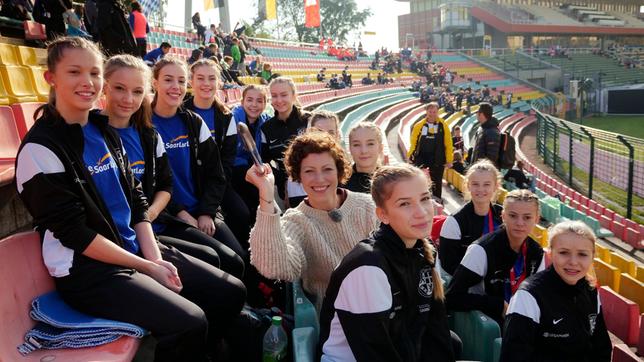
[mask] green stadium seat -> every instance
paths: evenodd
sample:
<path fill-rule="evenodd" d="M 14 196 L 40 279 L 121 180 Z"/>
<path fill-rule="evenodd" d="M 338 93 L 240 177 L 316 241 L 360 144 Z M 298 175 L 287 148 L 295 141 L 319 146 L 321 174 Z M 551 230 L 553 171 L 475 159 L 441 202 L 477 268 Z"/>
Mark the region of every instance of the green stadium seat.
<path fill-rule="evenodd" d="M 500 360 L 502 344 L 502 338 L 496 338 L 494 341 L 494 346 L 493 361 L 496 362 Z"/>
<path fill-rule="evenodd" d="M 501 337 L 499 325 L 492 319 L 480 311 L 455 312 L 450 316 L 451 328 L 463 341 L 463 351 L 461 359 L 468 360 L 473 360 L 485 362 L 496 362 L 495 358 L 495 340 Z"/>
<path fill-rule="evenodd" d="M 560 203 L 560 212 L 561 216 L 570 220 L 574 220 L 574 209 L 568 205 L 564 203 Z"/>
<path fill-rule="evenodd" d="M 302 327 L 293 329 L 292 334 L 293 360 L 297 362 L 311 362 L 315 361 L 317 343 L 317 339 L 315 335 L 315 329 L 312 327 Z"/>
<path fill-rule="evenodd" d="M 316 354 L 316 350 L 319 336 L 319 324 L 318 315 L 314 305 L 310 301 L 305 294 L 301 285 L 301 281 L 294 281 L 292 285 L 295 325 L 295 327 L 292 332 L 293 350 L 296 361 L 313 361 Z"/>

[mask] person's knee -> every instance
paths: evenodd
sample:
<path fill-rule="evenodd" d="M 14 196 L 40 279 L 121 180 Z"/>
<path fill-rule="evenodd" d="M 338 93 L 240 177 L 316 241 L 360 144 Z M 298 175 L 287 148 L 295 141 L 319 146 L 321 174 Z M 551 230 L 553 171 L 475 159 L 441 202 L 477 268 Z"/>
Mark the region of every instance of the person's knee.
<path fill-rule="evenodd" d="M 227 300 L 231 313 L 237 313 L 241 310 L 244 305 L 246 301 L 247 295 L 247 291 L 245 286 L 241 280 L 236 278 L 228 278 L 225 288 L 222 292 L 227 296 L 226 300 Z"/>

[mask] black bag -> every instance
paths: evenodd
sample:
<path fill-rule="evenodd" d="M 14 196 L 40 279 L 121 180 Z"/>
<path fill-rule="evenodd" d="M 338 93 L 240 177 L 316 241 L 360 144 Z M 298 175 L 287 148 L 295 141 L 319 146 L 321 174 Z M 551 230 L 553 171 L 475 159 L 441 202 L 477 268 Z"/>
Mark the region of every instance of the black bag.
<path fill-rule="evenodd" d="M 504 169 L 511 169 L 514 165 L 516 161 L 516 140 L 510 135 L 509 130 L 500 134 L 500 147 L 498 163 L 499 168 Z"/>

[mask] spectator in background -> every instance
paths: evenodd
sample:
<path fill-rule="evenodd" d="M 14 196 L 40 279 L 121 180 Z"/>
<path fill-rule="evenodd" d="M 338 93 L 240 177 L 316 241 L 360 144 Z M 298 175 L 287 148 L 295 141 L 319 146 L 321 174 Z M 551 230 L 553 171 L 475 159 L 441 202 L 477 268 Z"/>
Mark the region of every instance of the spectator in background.
<path fill-rule="evenodd" d="M 261 56 L 257 56 L 249 63 L 248 68 L 249 75 L 254 76 L 258 75 L 260 73 L 261 63 Z"/>
<path fill-rule="evenodd" d="M 32 19 L 31 14 L 33 11 L 33 7 L 30 0 L 5 0 L 0 2 L 0 16 L 2 16 L 22 21 Z"/>
<path fill-rule="evenodd" d="M 89 39 L 93 38 L 85 30 L 79 15 L 82 15 L 82 6 L 75 4 L 73 8 L 69 7 L 63 15 L 63 19 L 67 26 L 66 30 L 66 34 L 70 36 L 77 36 L 84 37 Z"/>
<path fill-rule="evenodd" d="M 506 99 L 507 103 L 506 104 L 506 108 L 509 109 L 511 108 L 512 98 L 512 94 L 511 92 L 506 95 Z"/>
<path fill-rule="evenodd" d="M 450 131 L 445 121 L 438 116 L 439 105 L 435 102 L 430 102 L 426 107 L 426 117 L 414 125 L 411 132 L 410 147 L 407 157 L 416 167 L 427 169 L 432 182 L 432 195 L 442 202 L 442 180 L 445 167 L 451 168 L 454 153 Z"/>
<path fill-rule="evenodd" d="M 241 53 L 239 45 L 239 39 L 237 38 L 233 38 L 232 40 L 232 44 L 230 50 L 231 54 L 230 54 L 233 59 L 233 63 L 232 68 L 234 69 L 238 69 L 238 65 L 240 64 L 241 60 Z"/>
<path fill-rule="evenodd" d="M 224 84 L 224 88 L 235 88 L 238 86 L 242 86 L 246 85 L 239 79 L 239 72 L 232 68 L 233 62 L 233 58 L 229 56 L 224 56 L 222 62 L 219 63 L 222 69 L 222 78 L 230 82 Z"/>
<path fill-rule="evenodd" d="M 319 42 L 319 50 L 322 51 L 324 50 L 325 44 L 325 39 L 326 38 L 322 37 Z"/>
<path fill-rule="evenodd" d="M 97 0 L 98 10 L 98 23 L 99 39 L 105 53 L 110 55 L 117 54 L 125 54 L 138 55 L 137 46 L 129 25 L 126 19 L 126 10 L 119 2 L 111 0 Z M 50 1 L 53 3 L 57 1 Z"/>
<path fill-rule="evenodd" d="M 366 77 L 363 78 L 361 82 L 362 82 L 363 85 L 369 85 L 374 84 L 374 80 L 371 78 L 370 73 L 367 73 Z"/>
<path fill-rule="evenodd" d="M 453 159 L 452 168 L 457 172 L 462 175 L 466 174 L 465 173 L 465 168 L 464 164 L 463 155 L 461 151 L 457 150 L 455 150 Z"/>
<path fill-rule="evenodd" d="M 460 126 L 455 126 L 453 129 L 452 141 L 454 150 L 456 151 L 460 151 L 462 156 L 465 154 L 464 143 L 463 139 L 461 135 L 461 130 Z"/>
<path fill-rule="evenodd" d="M 150 31 L 150 29 L 146 18 L 142 11 L 141 5 L 137 1 L 131 2 L 131 12 L 129 18 L 129 24 L 135 38 L 138 51 L 141 58 L 145 57 L 147 49 L 147 35 Z"/>
<path fill-rule="evenodd" d="M 198 40 L 201 43 L 203 43 L 205 39 L 205 26 L 202 25 L 199 12 L 196 12 L 192 17 L 192 23 L 194 28 L 197 32 Z"/>
<path fill-rule="evenodd" d="M 159 47 L 147 53 L 143 58 L 147 65 L 152 66 L 162 58 L 170 51 L 171 47 L 170 43 L 166 42 L 162 42 Z"/>
<path fill-rule="evenodd" d="M 263 84 L 267 84 L 275 77 L 272 73 L 272 65 L 269 63 L 264 63 L 262 66 L 262 70 L 260 74 L 260 77 L 262 78 L 262 82 Z"/>
<path fill-rule="evenodd" d="M 187 61 L 188 64 L 190 65 L 194 63 L 203 57 L 203 51 L 200 49 L 193 49 L 191 55 L 191 56 Z"/>
<path fill-rule="evenodd" d="M 205 44 L 215 43 L 216 41 L 216 27 L 214 24 L 210 24 L 210 26 L 208 30 L 206 30 L 204 34 Z"/>
<path fill-rule="evenodd" d="M 325 72 L 326 68 L 322 68 L 317 75 L 317 81 L 320 82 L 324 82 L 326 77 Z"/>
<path fill-rule="evenodd" d="M 484 158 L 490 160 L 499 169 L 498 162 L 500 147 L 500 139 L 499 122 L 493 115 L 493 107 L 488 103 L 481 103 L 477 113 L 477 119 L 480 125 L 474 138 L 474 145 L 471 158 L 471 163 L 474 163 L 479 160 Z"/>
<path fill-rule="evenodd" d="M 98 34 L 97 21 L 98 11 L 97 7 L 96 0 L 86 0 L 84 8 L 84 21 L 86 29 L 89 33 L 94 39 L 98 39 Z"/>
<path fill-rule="evenodd" d="M 508 170 L 503 179 L 508 182 L 514 182 L 515 186 L 521 189 L 531 189 L 531 181 L 526 175 L 523 169 L 524 165 L 521 160 L 517 160 L 515 165 L 512 169 Z"/>
<path fill-rule="evenodd" d="M 203 54 L 203 58 L 208 59 L 209 59 L 214 56 L 215 57 L 217 57 L 217 51 L 218 51 L 216 43 L 211 43 L 204 49 Z"/>
<path fill-rule="evenodd" d="M 72 4 L 70 0 L 51 1 L 52 0 L 36 0 L 34 6 L 33 17 L 35 21 L 46 26 L 47 39 L 51 41 L 58 37 L 64 36 L 66 33 L 66 28 L 63 16 L 67 9 L 72 7 Z"/>

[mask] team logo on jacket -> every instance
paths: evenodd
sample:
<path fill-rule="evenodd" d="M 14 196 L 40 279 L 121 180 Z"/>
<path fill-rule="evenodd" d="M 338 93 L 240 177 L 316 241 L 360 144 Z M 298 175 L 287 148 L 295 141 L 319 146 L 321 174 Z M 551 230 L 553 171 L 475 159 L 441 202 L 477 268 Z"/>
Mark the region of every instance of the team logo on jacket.
<path fill-rule="evenodd" d="M 594 334 L 594 330 L 595 330 L 597 314 L 590 314 L 589 317 L 589 321 L 590 333 L 591 335 Z"/>
<path fill-rule="evenodd" d="M 418 290 L 419 294 L 424 297 L 429 298 L 433 295 L 433 282 L 431 274 L 431 267 L 426 267 L 420 270 L 420 277 L 419 281 Z"/>
<path fill-rule="evenodd" d="M 173 139 L 168 142 L 166 142 L 165 147 L 167 149 L 184 148 L 189 146 L 189 144 L 188 135 L 181 135 Z"/>
<path fill-rule="evenodd" d="M 97 161 L 96 165 L 91 166 L 87 166 L 88 170 L 92 176 L 101 173 L 110 169 L 116 169 L 116 164 L 112 157 L 111 153 L 108 152 Z"/>
<path fill-rule="evenodd" d="M 141 160 L 137 160 L 139 161 L 132 162 L 130 165 L 131 171 L 132 169 L 133 174 L 139 176 L 143 174 L 145 170 L 145 162 Z"/>

